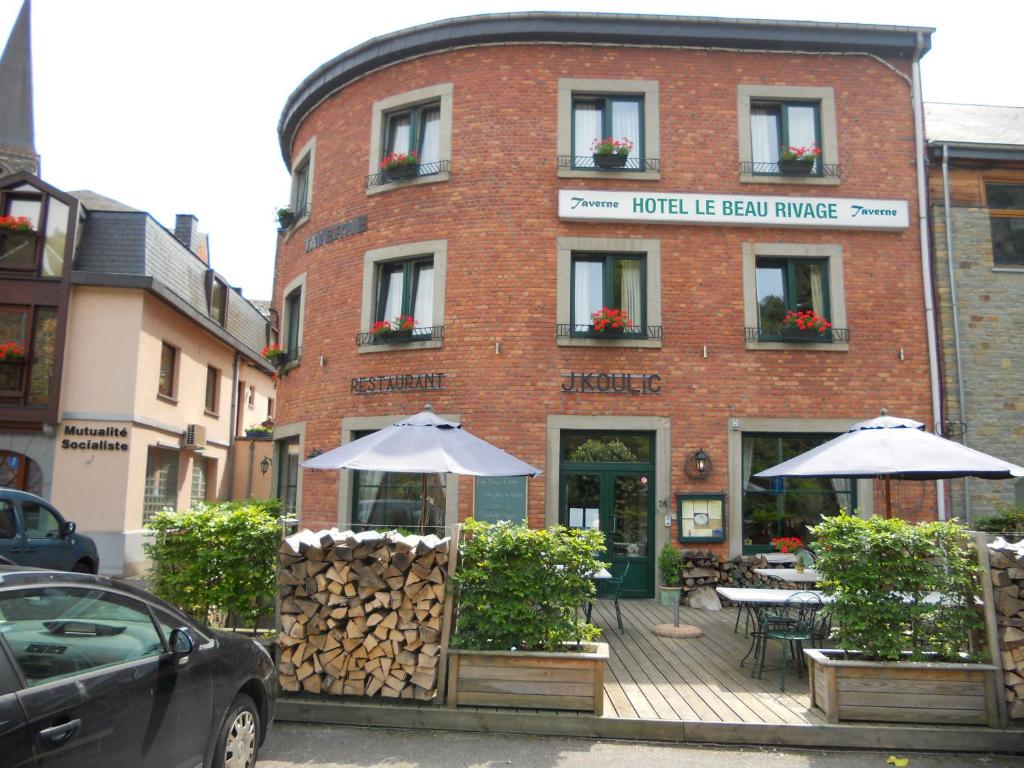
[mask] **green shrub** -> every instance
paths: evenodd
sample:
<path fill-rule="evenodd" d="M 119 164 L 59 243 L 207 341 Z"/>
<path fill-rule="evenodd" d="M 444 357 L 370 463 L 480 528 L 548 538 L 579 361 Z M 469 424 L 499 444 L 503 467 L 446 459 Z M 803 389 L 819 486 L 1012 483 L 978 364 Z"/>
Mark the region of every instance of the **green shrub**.
<path fill-rule="evenodd" d="M 579 609 L 583 602 L 594 597 L 594 585 L 588 575 L 603 567 L 594 554 L 605 549 L 603 536 L 599 531 L 563 528 L 533 529 L 505 522 L 493 525 L 468 519 L 465 526 L 467 538 L 460 547 L 461 562 L 455 576 L 458 613 L 452 646 L 480 650 L 565 650 L 564 644 L 594 640 L 600 631 L 580 618 Z"/>
<path fill-rule="evenodd" d="M 213 611 L 232 615 L 246 626 L 257 626 L 261 617 L 272 614 L 275 594 L 275 558 L 281 535 L 278 519 L 281 503 L 277 500 L 252 500 L 203 506 L 187 511 L 166 510 L 155 515 L 145 526 L 153 535 L 152 541 L 144 545 L 145 554 L 154 562 L 150 574 L 150 588 L 155 595 L 175 605 L 199 621 L 207 623 Z"/>
<path fill-rule="evenodd" d="M 815 568 L 821 576 L 820 589 L 835 597 L 833 616 L 841 649 L 862 651 L 868 660 L 899 660 L 906 651 L 913 659 L 934 658 L 956 660 L 967 645 L 969 632 L 983 624 L 974 606 L 976 559 L 968 544 L 967 529 L 955 522 L 935 522 L 912 525 L 901 519 L 862 518 L 844 512 L 837 516 L 823 518 L 821 523 L 811 529 L 818 541 L 812 546 L 818 554 Z M 924 597 L 935 590 L 944 597 L 939 603 L 924 603 Z"/>
<path fill-rule="evenodd" d="M 670 542 L 666 542 L 659 554 L 658 559 L 658 564 L 661 575 L 661 582 L 663 586 L 670 587 L 677 587 L 681 585 L 683 565 L 683 561 L 679 552 Z"/>
<path fill-rule="evenodd" d="M 1024 533 L 1024 507 L 1007 505 L 994 514 L 977 518 L 972 526 L 973 530 L 996 533 Z"/>

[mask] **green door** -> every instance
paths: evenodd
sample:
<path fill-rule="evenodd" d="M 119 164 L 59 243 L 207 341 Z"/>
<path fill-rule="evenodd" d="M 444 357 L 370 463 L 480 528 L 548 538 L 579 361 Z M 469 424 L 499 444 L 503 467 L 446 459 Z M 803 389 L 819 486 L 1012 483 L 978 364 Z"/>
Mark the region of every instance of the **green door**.
<path fill-rule="evenodd" d="M 628 433 L 640 440 L 631 441 L 633 450 L 624 451 L 620 448 L 625 444 L 617 434 L 569 433 L 582 438 L 563 442 L 560 497 L 560 523 L 569 527 L 587 527 L 599 529 L 604 533 L 608 550 L 602 558 L 612 563 L 612 572 L 618 578 L 629 563 L 629 570 L 623 588 L 623 597 L 653 598 L 654 578 L 653 547 L 654 501 L 653 468 L 650 464 L 652 435 Z M 612 452 L 607 451 L 609 440 L 614 441 Z M 573 445 L 583 450 L 574 450 Z"/>

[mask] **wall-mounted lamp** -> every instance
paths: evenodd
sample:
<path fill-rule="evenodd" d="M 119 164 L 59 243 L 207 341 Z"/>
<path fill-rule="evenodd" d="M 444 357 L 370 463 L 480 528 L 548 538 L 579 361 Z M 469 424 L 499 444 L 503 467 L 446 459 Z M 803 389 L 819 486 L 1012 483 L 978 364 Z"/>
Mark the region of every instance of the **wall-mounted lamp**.
<path fill-rule="evenodd" d="M 696 479 L 707 479 L 713 468 L 713 463 L 708 455 L 700 448 L 687 458 L 684 464 L 684 471 L 687 476 Z"/>
<path fill-rule="evenodd" d="M 259 466 L 260 466 L 261 472 L 264 476 L 268 471 L 272 464 L 272 460 L 268 457 L 264 457 L 261 461 Z"/>
<path fill-rule="evenodd" d="M 319 449 L 312 449 L 307 455 L 306 459 L 311 459 L 320 455 L 325 452 Z"/>

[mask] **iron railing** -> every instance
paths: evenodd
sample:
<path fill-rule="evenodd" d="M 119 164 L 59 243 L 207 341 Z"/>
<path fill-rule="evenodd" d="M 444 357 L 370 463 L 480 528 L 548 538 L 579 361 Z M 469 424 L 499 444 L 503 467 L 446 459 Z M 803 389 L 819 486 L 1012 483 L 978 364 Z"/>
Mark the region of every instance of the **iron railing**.
<path fill-rule="evenodd" d="M 663 339 L 663 326 L 635 326 L 631 328 L 626 328 L 616 331 L 608 330 L 599 332 L 594 330 L 592 325 L 556 324 L 556 338 L 588 338 L 608 340 L 612 341 L 618 340 Z"/>
<path fill-rule="evenodd" d="M 593 155 L 583 156 L 572 156 L 558 155 L 558 169 L 581 170 L 612 173 L 619 172 L 660 171 L 660 158 L 627 157 L 623 166 L 617 167 L 597 167 Z"/>
<path fill-rule="evenodd" d="M 450 172 L 450 161 L 445 159 L 440 161 L 418 165 L 415 172 L 403 171 L 409 174 L 400 176 L 390 171 L 382 171 L 367 176 L 365 186 L 369 188 L 394 182 L 398 182 L 428 176 Z"/>
<path fill-rule="evenodd" d="M 850 329 L 836 328 L 831 328 L 820 334 L 804 332 L 791 332 L 786 330 L 772 331 L 764 331 L 756 327 L 746 327 L 745 332 L 745 339 L 750 341 L 794 343 L 819 343 L 848 342 L 850 337 Z"/>
<path fill-rule="evenodd" d="M 419 327 L 409 331 L 395 331 L 385 334 L 379 334 L 375 335 L 371 332 L 364 332 L 356 334 L 356 342 L 358 346 L 385 345 L 406 344 L 410 343 L 443 339 L 444 331 L 444 326 L 433 326 L 429 327 Z"/>
<path fill-rule="evenodd" d="M 825 177 L 840 177 L 840 164 L 826 164 L 816 161 L 810 173 L 794 174 L 783 173 L 778 162 L 752 162 L 746 161 L 740 163 L 740 173 L 749 175 L 782 176 L 795 179 L 812 177 L 816 178 Z"/>

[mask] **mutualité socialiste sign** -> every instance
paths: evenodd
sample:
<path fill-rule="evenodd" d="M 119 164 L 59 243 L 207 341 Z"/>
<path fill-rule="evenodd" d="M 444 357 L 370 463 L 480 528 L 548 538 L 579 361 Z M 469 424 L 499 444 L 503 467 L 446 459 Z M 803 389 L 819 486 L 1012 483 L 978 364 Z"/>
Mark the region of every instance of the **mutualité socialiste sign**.
<path fill-rule="evenodd" d="M 743 225 L 890 230 L 906 229 L 910 225 L 907 201 L 860 198 L 798 197 L 586 190 L 559 190 L 559 218 L 574 220 L 727 225 Z"/>

